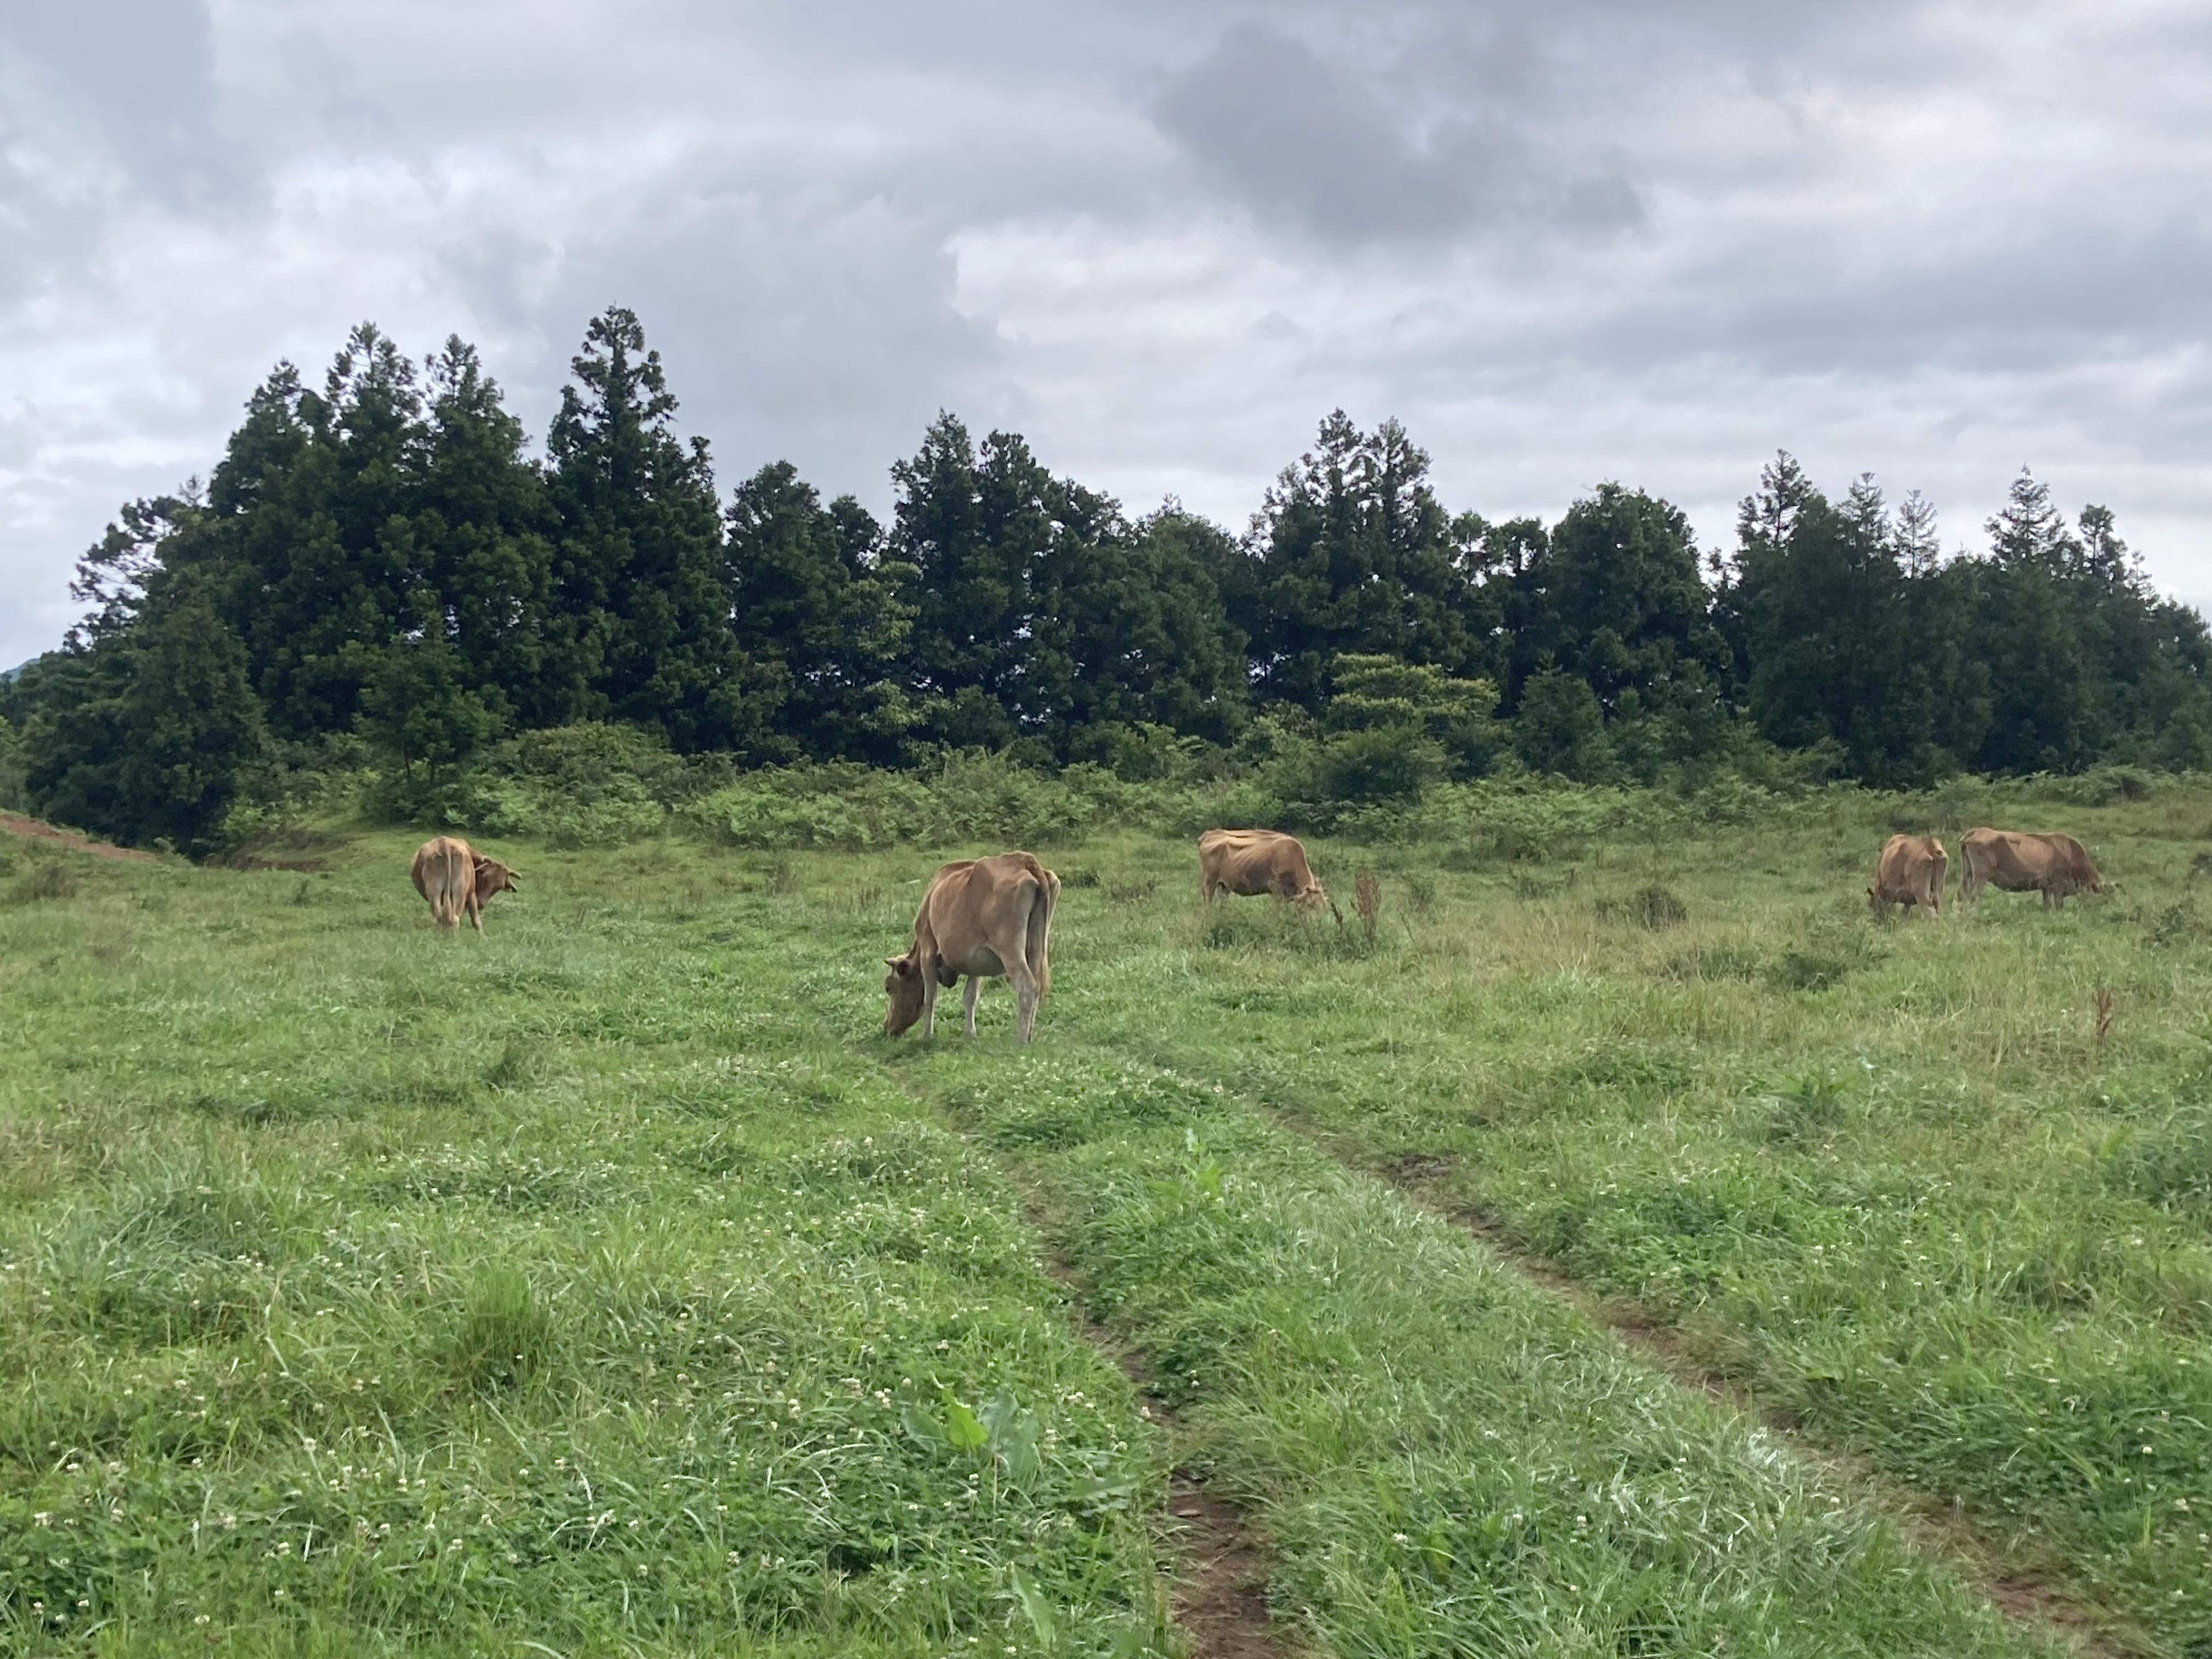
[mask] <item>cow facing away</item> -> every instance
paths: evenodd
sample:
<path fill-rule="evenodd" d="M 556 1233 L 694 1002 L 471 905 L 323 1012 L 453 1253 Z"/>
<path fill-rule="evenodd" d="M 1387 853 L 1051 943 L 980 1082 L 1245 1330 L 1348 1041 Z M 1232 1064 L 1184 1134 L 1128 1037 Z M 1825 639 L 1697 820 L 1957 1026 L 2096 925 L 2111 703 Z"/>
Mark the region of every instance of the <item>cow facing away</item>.
<path fill-rule="evenodd" d="M 1032 1037 L 1037 1005 L 1049 988 L 1048 934 L 1060 882 L 1030 854 L 1018 851 L 944 865 L 933 876 L 918 911 L 909 949 L 903 956 L 887 957 L 885 1036 L 897 1036 L 921 1020 L 924 1038 L 932 1036 L 937 992 L 967 976 L 963 996 L 966 1036 L 975 1036 L 975 1006 L 981 977 L 1005 976 L 1016 994 L 1018 1041 L 1026 1044 Z"/>
<path fill-rule="evenodd" d="M 1978 827 L 1968 832 L 1961 841 L 1962 876 L 1960 896 L 1962 902 L 1976 902 L 1985 886 L 1993 885 L 2004 891 L 2038 890 L 2045 908 L 2062 908 L 2065 897 L 2078 892 L 2100 893 L 2106 884 L 2080 842 L 2070 836 L 2007 831 Z"/>
<path fill-rule="evenodd" d="M 428 903 L 437 927 L 442 931 L 453 930 L 465 913 L 479 934 L 483 934 L 482 913 L 486 902 L 498 892 L 520 890 L 513 870 L 503 863 L 476 852 L 463 839 L 441 836 L 424 843 L 414 856 L 410 871 L 414 885 Z"/>
<path fill-rule="evenodd" d="M 1309 910 L 1326 905 L 1341 927 L 1342 915 L 1310 868 L 1303 846 L 1293 836 L 1269 830 L 1217 829 L 1202 833 L 1198 841 L 1203 900 L 1210 903 L 1222 891 L 1237 896 L 1271 895 Z"/>
<path fill-rule="evenodd" d="M 1941 899 L 1948 867 L 1948 857 L 1940 840 L 1932 836 L 1917 836 L 1900 834 L 1893 836 L 1885 845 L 1879 858 L 1874 882 L 1868 889 L 1870 908 L 1875 915 L 1887 917 L 1893 905 L 1904 904 L 1913 909 L 1924 909 L 1932 916 L 1940 915 Z"/>

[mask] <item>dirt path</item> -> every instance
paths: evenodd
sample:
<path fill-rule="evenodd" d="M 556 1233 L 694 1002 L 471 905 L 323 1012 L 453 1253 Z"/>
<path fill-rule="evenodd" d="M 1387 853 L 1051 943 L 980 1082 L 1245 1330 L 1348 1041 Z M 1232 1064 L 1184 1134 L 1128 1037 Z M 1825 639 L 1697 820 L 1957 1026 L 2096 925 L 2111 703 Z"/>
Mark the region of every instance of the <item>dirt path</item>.
<path fill-rule="evenodd" d="M 1167 1532 L 1181 1564 L 1170 1588 L 1170 1617 L 1188 1641 L 1192 1659 L 1293 1659 L 1304 1650 L 1271 1617 L 1266 1596 L 1270 1564 L 1263 1537 L 1245 1510 L 1208 1486 L 1193 1471 L 1179 1466 L 1171 1470 Z M 1045 1244 L 1053 1224 L 1037 1193 L 1018 1168 L 994 1158 L 1023 1198 L 1025 1219 L 1041 1243 L 1042 1268 L 1070 1292 L 1069 1310 L 1083 1339 L 1114 1363 L 1136 1387 L 1142 1414 L 1165 1431 L 1171 1445 L 1187 1443 L 1187 1436 L 1176 1411 L 1151 1389 L 1149 1357 L 1123 1343 L 1082 1310 L 1080 1279 L 1066 1261 Z M 889 1073 L 911 1098 L 967 1141 L 965 1127 L 915 1087 L 897 1067 L 888 1067 Z"/>
<path fill-rule="evenodd" d="M 43 840 L 96 857 L 113 860 L 156 862 L 159 855 L 147 851 L 120 847 L 109 842 L 94 840 L 26 817 L 0 813 L 0 830 L 24 838 Z"/>
<path fill-rule="evenodd" d="M 1437 1157 L 1406 1157 L 1376 1164 L 1349 1155 L 1328 1136 L 1291 1115 L 1272 1113 L 1274 1121 L 1346 1166 L 1384 1180 L 1408 1200 L 1481 1241 L 1499 1261 L 1541 1291 L 1566 1300 L 1635 1354 L 1672 1378 L 1754 1421 L 1804 1462 L 1856 1492 L 1870 1508 L 1890 1517 L 1915 1547 L 1947 1565 L 2014 1624 L 2051 1634 L 2088 1659 L 2139 1659 L 2164 1650 L 2142 1633 L 2118 1631 L 2053 1583 L 2007 1562 L 2002 1547 L 1977 1528 L 1963 1510 L 1885 1477 L 1865 1460 L 1812 1441 L 1785 1416 L 1763 1405 L 1751 1391 L 1696 1361 L 1675 1329 L 1656 1322 L 1636 1304 L 1595 1296 L 1553 1264 L 1519 1249 L 1493 1219 L 1451 1198 L 1443 1184 L 1453 1162 Z"/>
<path fill-rule="evenodd" d="M 1210 1488 L 1191 1471 L 1180 1466 L 1172 1471 L 1168 1511 L 1174 1522 L 1170 1534 L 1182 1562 L 1170 1594 L 1173 1621 L 1189 1640 L 1194 1659 L 1284 1659 L 1295 1650 L 1272 1620 L 1265 1595 L 1270 1567 L 1263 1540 L 1245 1511 Z M 1073 1308 L 1084 1338 L 1111 1359 L 1137 1387 L 1142 1412 L 1177 1443 L 1186 1437 L 1176 1412 L 1150 1389 L 1148 1356 L 1121 1343 L 1110 1331 L 1083 1316 L 1079 1305 Z M 1043 1263 L 1048 1273 L 1079 1296 L 1081 1281 L 1064 1261 L 1048 1252 Z M 1047 1217 L 1033 1209 L 1027 1219 L 1042 1237 L 1048 1230 Z"/>

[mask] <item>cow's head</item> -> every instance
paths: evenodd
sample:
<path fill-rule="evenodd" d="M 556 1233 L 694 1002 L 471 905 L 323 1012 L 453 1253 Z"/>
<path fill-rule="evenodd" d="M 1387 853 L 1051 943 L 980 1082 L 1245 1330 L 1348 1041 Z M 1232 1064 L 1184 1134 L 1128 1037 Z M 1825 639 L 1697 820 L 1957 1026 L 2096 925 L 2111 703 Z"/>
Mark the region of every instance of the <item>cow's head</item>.
<path fill-rule="evenodd" d="M 889 970 L 884 984 L 889 1001 L 883 1028 L 885 1036 L 896 1036 L 915 1024 L 921 1016 L 925 988 L 924 973 L 914 951 L 904 955 L 884 959 Z"/>
<path fill-rule="evenodd" d="M 514 872 L 502 862 L 478 854 L 474 863 L 474 890 L 479 905 L 502 891 L 520 891 Z"/>
<path fill-rule="evenodd" d="M 1301 909 L 1317 914 L 1324 907 L 1332 914 L 1340 927 L 1344 925 L 1341 912 L 1318 878 L 1313 878 L 1310 885 L 1296 896 L 1296 902 Z"/>

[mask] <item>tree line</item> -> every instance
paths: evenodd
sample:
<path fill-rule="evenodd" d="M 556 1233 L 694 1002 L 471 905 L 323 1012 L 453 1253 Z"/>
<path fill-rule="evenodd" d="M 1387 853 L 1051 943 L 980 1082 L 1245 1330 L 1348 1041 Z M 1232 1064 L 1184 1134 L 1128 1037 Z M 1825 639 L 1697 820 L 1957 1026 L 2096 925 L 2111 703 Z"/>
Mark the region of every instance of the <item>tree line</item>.
<path fill-rule="evenodd" d="M 258 391 L 205 483 L 126 506 L 77 568 L 84 621 L 0 692 L 15 793 L 40 813 L 128 840 L 203 849 L 282 763 L 365 740 L 401 793 L 425 800 L 501 734 L 600 720 L 647 728 L 680 752 L 726 751 L 745 765 L 826 759 L 902 766 L 952 747 L 1141 771 L 1164 743 L 1229 746 L 1290 730 L 1336 744 L 1337 787 L 1382 793 L 1509 763 L 1590 781 L 1724 763 L 1755 744 L 1809 754 L 1824 768 L 1878 784 L 1922 784 L 1954 771 L 2074 770 L 2102 759 L 2212 767 L 2212 647 L 2199 615 L 2155 593 L 2103 507 L 2067 518 L 2024 471 L 1976 551 L 1942 552 L 1933 507 L 1916 494 L 1893 509 L 1869 477 L 1831 497 L 1780 454 L 1742 504 L 1733 550 L 1701 554 L 1683 513 L 1648 492 L 1603 483 L 1551 524 L 1446 509 L 1429 480 L 1429 459 L 1395 421 L 1368 432 L 1333 413 L 1238 534 L 1170 502 L 1144 516 L 1044 466 L 1017 433 L 974 434 L 944 414 L 894 468 L 890 522 L 773 463 L 721 495 L 706 441 L 679 437 L 664 367 L 632 313 L 615 307 L 591 321 L 539 456 L 472 348 L 456 339 L 418 365 L 372 325 L 356 329 L 318 388 L 283 363 Z"/>

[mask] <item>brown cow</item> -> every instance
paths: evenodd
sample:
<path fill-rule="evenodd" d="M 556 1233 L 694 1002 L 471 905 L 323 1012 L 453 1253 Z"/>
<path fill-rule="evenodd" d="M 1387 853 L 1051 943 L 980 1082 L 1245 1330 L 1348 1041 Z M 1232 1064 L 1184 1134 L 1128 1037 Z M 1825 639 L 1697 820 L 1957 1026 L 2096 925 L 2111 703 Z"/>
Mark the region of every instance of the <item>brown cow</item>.
<path fill-rule="evenodd" d="M 1309 910 L 1326 904 L 1341 927 L 1342 915 L 1310 867 L 1303 845 L 1293 836 L 1269 830 L 1214 830 L 1203 833 L 1199 839 L 1203 900 L 1209 902 L 1221 891 L 1238 896 L 1271 894 Z"/>
<path fill-rule="evenodd" d="M 1060 883 L 1030 854 L 1017 850 L 980 860 L 949 863 L 938 869 L 922 900 L 908 952 L 888 959 L 884 989 L 890 1000 L 883 1027 L 885 1036 L 898 1036 L 921 1019 L 924 1038 L 933 1036 L 936 993 L 968 975 L 963 997 L 966 1036 L 975 1036 L 975 1006 L 981 977 L 1004 975 L 1015 990 L 1018 1042 L 1031 1041 L 1037 1005 L 1049 988 L 1048 934 Z"/>
<path fill-rule="evenodd" d="M 1941 898 L 1948 861 L 1941 841 L 1933 836 L 1915 836 L 1900 834 L 1891 836 L 1880 855 L 1873 884 L 1868 888 L 1870 908 L 1875 915 L 1887 917 L 1893 905 L 1902 903 L 1914 909 L 1924 909 L 1931 915 L 1940 915 Z"/>
<path fill-rule="evenodd" d="M 435 923 L 441 931 L 455 929 L 465 913 L 479 934 L 483 934 L 482 912 L 488 901 L 500 891 L 520 890 L 514 870 L 503 863 L 476 852 L 465 841 L 451 836 L 440 836 L 424 843 L 414 856 L 410 872 L 415 887 L 429 903 Z"/>
<path fill-rule="evenodd" d="M 1962 875 L 1960 897 L 1962 902 L 1976 902 L 1984 886 L 1994 885 L 2004 891 L 2039 890 L 2045 908 L 2061 908 L 2066 897 L 2076 892 L 2100 893 L 2106 884 L 2079 842 L 2068 835 L 2013 832 L 1978 827 L 1968 832 L 1961 841 Z"/>

